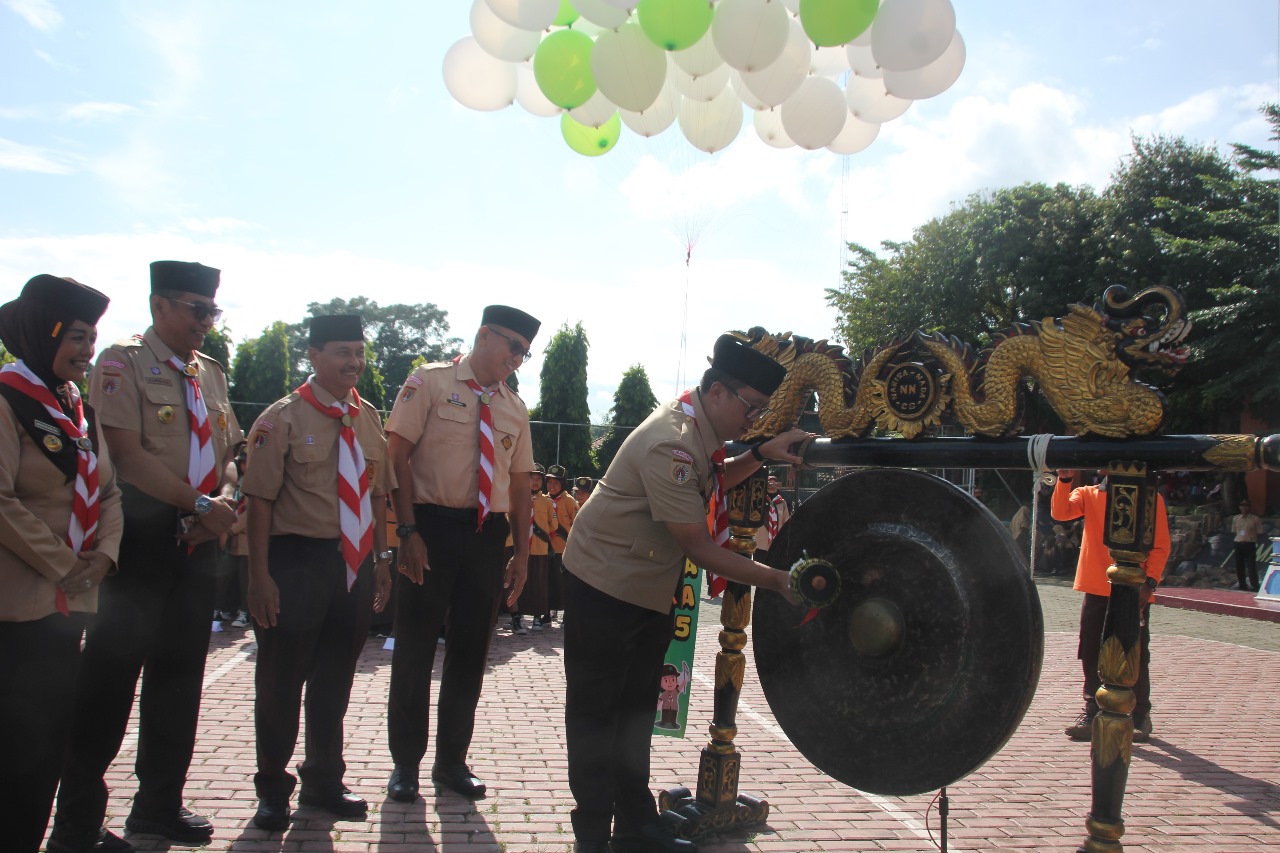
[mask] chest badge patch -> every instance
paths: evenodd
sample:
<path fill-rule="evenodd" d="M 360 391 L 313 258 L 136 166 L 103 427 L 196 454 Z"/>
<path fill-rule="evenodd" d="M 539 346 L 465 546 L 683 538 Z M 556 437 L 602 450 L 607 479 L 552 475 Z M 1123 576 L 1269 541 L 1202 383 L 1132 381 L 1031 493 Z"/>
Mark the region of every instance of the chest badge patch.
<path fill-rule="evenodd" d="M 42 440 L 45 447 L 51 452 L 55 453 L 61 451 L 63 447 L 63 443 L 59 437 L 54 435 L 45 435 Z"/>
<path fill-rule="evenodd" d="M 157 412 L 157 418 L 160 423 L 165 424 L 171 423 L 174 419 L 174 411 L 172 407 L 167 405 L 160 408 Z"/>
<path fill-rule="evenodd" d="M 154 366 L 150 368 L 150 372 L 154 375 L 159 375 L 161 372 L 160 367 Z"/>
<path fill-rule="evenodd" d="M 305 441 L 306 445 L 311 446 L 315 445 L 315 439 L 314 435 L 309 434 L 305 436 Z"/>
<path fill-rule="evenodd" d="M 512 446 L 512 441 L 509 436 L 505 436 L 502 440 L 502 445 L 505 450 L 509 450 Z"/>
<path fill-rule="evenodd" d="M 225 414 L 221 413 L 218 416 L 217 422 L 219 430 L 225 431 L 227 428 L 227 419 Z"/>
<path fill-rule="evenodd" d="M 673 482 L 679 485 L 683 485 L 691 479 L 691 468 L 689 463 L 683 462 L 673 462 L 671 466 L 671 475 Z"/>

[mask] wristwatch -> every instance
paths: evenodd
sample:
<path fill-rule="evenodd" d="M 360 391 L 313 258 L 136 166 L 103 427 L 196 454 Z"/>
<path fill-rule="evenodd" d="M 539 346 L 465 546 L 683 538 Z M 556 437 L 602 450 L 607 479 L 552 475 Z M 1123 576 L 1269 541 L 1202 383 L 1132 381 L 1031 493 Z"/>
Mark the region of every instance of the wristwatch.
<path fill-rule="evenodd" d="M 1144 581 L 1151 589 L 1156 589 L 1159 582 L 1154 578 L 1150 576 L 1147 576 Z"/>
<path fill-rule="evenodd" d="M 204 515 L 208 513 L 212 510 L 213 502 L 209 496 L 201 494 L 195 499 L 194 506 L 194 512 L 199 515 Z"/>
<path fill-rule="evenodd" d="M 396 528 L 396 534 L 398 538 L 404 538 L 413 533 L 416 533 L 418 529 L 416 524 L 399 523 Z"/>
<path fill-rule="evenodd" d="M 377 553 L 376 560 L 380 562 L 388 562 L 392 559 L 394 552 L 389 549 Z"/>

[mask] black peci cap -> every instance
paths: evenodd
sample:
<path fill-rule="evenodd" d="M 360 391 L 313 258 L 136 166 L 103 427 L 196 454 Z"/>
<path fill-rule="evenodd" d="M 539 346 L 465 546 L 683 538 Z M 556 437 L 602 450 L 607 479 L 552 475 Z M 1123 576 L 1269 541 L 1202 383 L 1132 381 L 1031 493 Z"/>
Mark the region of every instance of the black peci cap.
<path fill-rule="evenodd" d="M 522 336 L 531 343 L 537 334 L 540 327 L 540 321 L 525 312 L 512 307 L 501 305 L 490 305 L 485 308 L 482 315 L 482 326 L 491 324 L 503 327 Z"/>
<path fill-rule="evenodd" d="M 220 270 L 194 262 L 166 261 L 153 261 L 150 266 L 151 274 L 151 289 L 153 293 L 160 291 L 179 291 L 197 294 L 211 299 L 215 296 L 220 280 Z"/>
<path fill-rule="evenodd" d="M 309 346 L 321 349 L 330 341 L 364 341 L 364 335 L 361 315 L 320 315 L 312 318 L 309 325 Z"/>
<path fill-rule="evenodd" d="M 730 334 L 724 334 L 717 339 L 713 350 L 712 367 L 726 374 L 765 395 L 772 395 L 786 375 L 786 368 L 773 359 Z"/>

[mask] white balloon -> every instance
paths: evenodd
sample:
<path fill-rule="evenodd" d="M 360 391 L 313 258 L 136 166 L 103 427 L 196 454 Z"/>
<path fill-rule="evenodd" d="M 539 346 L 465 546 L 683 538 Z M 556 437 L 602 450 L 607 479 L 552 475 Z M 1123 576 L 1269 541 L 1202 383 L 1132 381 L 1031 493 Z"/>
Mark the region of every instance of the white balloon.
<path fill-rule="evenodd" d="M 530 58 L 540 43 L 541 34 L 518 28 L 503 21 L 491 10 L 485 0 L 474 0 L 470 15 L 471 30 L 478 44 L 487 52 L 498 59 L 510 62 L 521 62 Z"/>
<path fill-rule="evenodd" d="M 674 74 L 668 74 L 663 87 L 654 103 L 642 112 L 619 111 L 622 121 L 634 132 L 647 138 L 663 132 L 675 121 L 679 107 L 683 98 L 675 87 Z"/>
<path fill-rule="evenodd" d="M 788 41 L 790 19 L 784 7 L 776 0 L 719 0 L 711 26 L 711 31 L 717 50 L 727 65 L 745 72 L 757 71 L 767 67 L 781 55 Z"/>
<path fill-rule="evenodd" d="M 589 100 L 582 105 L 569 111 L 569 115 L 576 121 L 587 127 L 598 128 L 610 119 L 618 109 L 598 88 Z"/>
<path fill-rule="evenodd" d="M 513 102 L 516 92 L 516 71 L 513 65 L 493 57 L 482 48 L 473 37 L 468 36 L 456 42 L 446 53 L 443 63 L 443 76 L 446 87 L 452 96 L 463 105 L 478 111 L 491 111 L 504 108 Z"/>
<path fill-rule="evenodd" d="M 782 0 L 784 7 L 794 16 L 799 16 L 799 10 L 800 0 Z"/>
<path fill-rule="evenodd" d="M 688 99 L 705 102 L 711 101 L 724 90 L 728 82 L 732 69 L 726 65 L 722 65 L 707 74 L 694 77 L 686 73 L 677 66 L 668 67 L 668 74 L 674 76 L 677 90 Z"/>
<path fill-rule="evenodd" d="M 847 61 L 853 73 L 861 77 L 880 78 L 884 76 L 884 70 L 875 61 L 870 46 L 859 46 L 851 43 L 845 47 Z"/>
<path fill-rule="evenodd" d="M 958 29 L 954 35 L 951 43 L 940 57 L 922 68 L 909 71 L 886 71 L 884 77 L 885 86 L 888 92 L 897 97 L 918 100 L 933 97 L 947 90 L 958 78 L 965 64 L 966 54 L 964 42 Z"/>
<path fill-rule="evenodd" d="M 631 10 L 638 4 L 638 0 L 602 0 L 605 4 L 618 9 L 627 10 Z"/>
<path fill-rule="evenodd" d="M 716 98 L 708 102 L 696 101 L 686 98 L 680 104 L 678 116 L 680 128 L 688 141 L 701 150 L 711 153 L 721 150 L 733 142 L 741 129 L 743 118 L 742 105 L 727 86 Z"/>
<path fill-rule="evenodd" d="M 836 46 L 818 47 L 812 51 L 810 66 L 812 75 L 832 78 L 836 78 L 850 69 L 844 45 Z"/>
<path fill-rule="evenodd" d="M 876 62 L 886 70 L 902 71 L 921 68 L 937 59 L 951 42 L 956 26 L 954 9 L 949 0 L 885 0 L 873 22 L 871 43 Z"/>
<path fill-rule="evenodd" d="M 532 66 L 526 62 L 516 65 L 517 79 L 516 102 L 530 114 L 540 117 L 552 117 L 560 114 L 563 110 L 548 99 L 537 84 Z"/>
<path fill-rule="evenodd" d="M 767 103 L 756 96 L 744 83 L 742 79 L 742 72 L 733 69 L 730 78 L 730 87 L 738 98 L 742 101 L 745 106 L 754 111 L 767 110 L 777 105 Z"/>
<path fill-rule="evenodd" d="M 912 102 L 888 94 L 885 88 L 883 79 L 875 78 L 867 78 L 851 75 L 846 83 L 845 95 L 849 110 L 856 116 L 866 122 L 881 123 L 897 118 L 905 112 Z"/>
<path fill-rule="evenodd" d="M 666 79 L 668 65 L 665 52 L 649 39 L 637 22 L 623 24 L 616 30 L 605 30 L 597 37 L 589 62 L 599 90 L 619 108 L 639 112 L 650 106 L 657 97 Z"/>
<path fill-rule="evenodd" d="M 767 107 L 778 106 L 797 90 L 808 74 L 813 48 L 799 21 L 792 18 L 789 25 L 789 37 L 784 50 L 778 59 L 762 70 L 754 72 L 741 72 L 741 83 L 757 101 Z M 744 102 L 756 109 L 747 98 L 743 97 Z"/>
<path fill-rule="evenodd" d="M 572 23 L 570 28 L 574 30 L 585 34 L 594 40 L 602 32 L 607 29 L 581 17 Z"/>
<path fill-rule="evenodd" d="M 690 47 L 680 51 L 671 52 L 671 58 L 680 69 L 691 75 L 701 75 L 709 73 L 722 65 L 724 61 L 718 52 L 710 28 L 697 43 Z"/>
<path fill-rule="evenodd" d="M 839 85 L 825 77 L 808 77 L 796 92 L 779 107 L 784 131 L 799 146 L 811 151 L 830 144 L 844 127 L 849 111 Z"/>
<path fill-rule="evenodd" d="M 856 153 L 868 147 L 876 139 L 881 125 L 864 122 L 850 113 L 846 119 L 844 127 L 832 142 L 827 145 L 827 149 L 835 153 L 845 155 Z"/>
<path fill-rule="evenodd" d="M 498 18 L 511 25 L 525 30 L 536 31 L 544 30 L 553 23 L 559 11 L 561 0 L 485 0 Z"/>
<path fill-rule="evenodd" d="M 571 0 L 573 6 L 585 20 L 606 29 L 615 29 L 625 22 L 630 14 L 628 9 L 614 6 L 603 0 Z M 574 27 L 579 28 L 576 21 Z"/>
<path fill-rule="evenodd" d="M 772 147 L 782 149 L 794 147 L 796 143 L 787 134 L 782 125 L 780 110 L 775 108 L 754 112 L 753 117 L 753 124 L 758 137 Z"/>

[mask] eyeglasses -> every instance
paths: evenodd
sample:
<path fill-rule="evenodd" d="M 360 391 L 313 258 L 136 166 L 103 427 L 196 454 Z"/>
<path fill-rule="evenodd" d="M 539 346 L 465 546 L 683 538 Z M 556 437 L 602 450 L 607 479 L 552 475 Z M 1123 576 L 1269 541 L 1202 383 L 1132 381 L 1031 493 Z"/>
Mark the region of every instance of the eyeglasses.
<path fill-rule="evenodd" d="M 170 302 L 184 305 L 189 307 L 194 318 L 198 322 L 202 322 L 209 317 L 215 322 L 221 319 L 223 315 L 223 310 L 205 303 L 198 303 L 185 301 L 174 298 L 169 298 Z"/>
<path fill-rule="evenodd" d="M 745 417 L 750 420 L 758 420 L 770 411 L 769 405 L 759 406 L 751 403 L 731 388 L 729 388 L 730 393 L 746 406 Z"/>
<path fill-rule="evenodd" d="M 484 327 L 494 334 L 504 339 L 508 342 L 511 355 L 520 358 L 523 362 L 527 362 L 533 355 L 529 350 L 525 349 L 521 342 L 487 325 Z"/>

